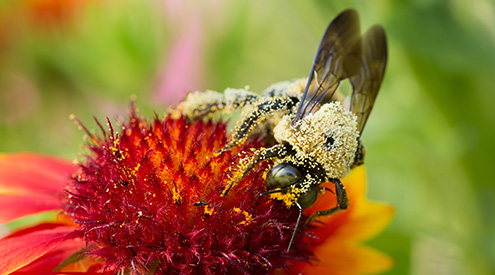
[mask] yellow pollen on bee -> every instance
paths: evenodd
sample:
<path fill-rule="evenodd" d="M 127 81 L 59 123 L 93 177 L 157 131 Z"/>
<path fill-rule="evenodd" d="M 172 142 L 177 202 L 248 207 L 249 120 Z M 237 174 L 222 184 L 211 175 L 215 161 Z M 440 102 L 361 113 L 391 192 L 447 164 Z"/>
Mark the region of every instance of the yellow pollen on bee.
<path fill-rule="evenodd" d="M 345 110 L 342 106 L 340 102 L 331 102 L 323 105 L 318 111 L 308 114 L 303 120 L 299 120 L 295 127 L 292 125 L 296 114 L 291 114 L 284 116 L 276 126 L 273 131 L 275 139 L 280 143 L 285 142 L 291 144 L 296 153 L 295 155 L 299 160 L 308 159 L 317 162 L 322 165 L 329 178 L 337 178 L 345 176 L 353 163 L 358 144 L 357 117 L 349 111 Z M 328 143 L 328 138 L 332 138 L 332 143 Z"/>
<path fill-rule="evenodd" d="M 293 192 L 293 190 L 291 190 L 291 191 L 284 194 L 279 192 L 270 194 L 270 198 L 271 198 L 275 200 L 279 200 L 283 202 L 287 208 L 289 208 L 293 206 L 299 195 L 298 192 Z"/>

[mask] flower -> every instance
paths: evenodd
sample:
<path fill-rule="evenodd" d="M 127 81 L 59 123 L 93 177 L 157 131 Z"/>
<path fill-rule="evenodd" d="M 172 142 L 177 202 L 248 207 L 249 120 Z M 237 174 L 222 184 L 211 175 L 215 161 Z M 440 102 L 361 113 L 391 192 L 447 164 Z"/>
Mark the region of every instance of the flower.
<path fill-rule="evenodd" d="M 93 134 L 81 125 L 89 138 L 85 158 L 74 165 L 58 158 L 29 154 L 0 155 L 0 222 L 4 223 L 25 216 L 47 211 L 58 211 L 57 218 L 16 231 L 0 239 L 0 273 L 25 272 L 101 273 L 164 274 L 225 274 L 299 273 L 356 274 L 382 271 L 390 267 L 392 261 L 385 255 L 359 243 L 384 228 L 394 214 L 391 207 L 369 202 L 364 197 L 365 175 L 364 168 L 358 166 L 345 180 L 351 205 L 347 211 L 325 218 L 297 231 L 295 242 L 290 252 L 286 251 L 298 214 L 297 210 L 287 208 L 281 203 L 259 194 L 265 190 L 264 174 L 271 163 L 260 164 L 223 197 L 224 184 L 240 157 L 251 154 L 252 149 L 267 145 L 263 137 L 254 138 L 240 147 L 219 156 L 212 157 L 217 150 L 224 147 L 228 139 L 225 122 L 201 121 L 189 122 L 184 118 L 173 119 L 169 116 L 146 121 L 132 108 L 129 120 L 119 124 L 119 130 L 109 121 L 107 130 L 97 121 L 102 133 L 98 135 Z M 335 206 L 333 192 L 326 192 L 315 206 L 304 211 L 303 220 L 318 208 Z"/>
<path fill-rule="evenodd" d="M 88 0 L 26 0 L 22 3 L 24 6 L 24 12 L 26 12 L 33 26 L 38 27 L 45 27 L 45 28 L 57 26 L 62 26 L 70 22 L 83 7 L 91 1 Z"/>

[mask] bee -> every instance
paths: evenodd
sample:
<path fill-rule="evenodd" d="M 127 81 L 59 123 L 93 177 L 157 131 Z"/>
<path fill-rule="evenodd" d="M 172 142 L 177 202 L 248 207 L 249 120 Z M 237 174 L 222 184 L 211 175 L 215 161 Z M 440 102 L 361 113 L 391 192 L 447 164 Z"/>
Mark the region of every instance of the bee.
<path fill-rule="evenodd" d="M 237 166 L 236 172 L 226 185 L 223 195 L 227 195 L 230 189 L 262 161 L 273 159 L 273 165 L 266 175 L 266 183 L 267 191 L 262 194 L 284 202 L 288 207 L 296 207 L 300 212 L 287 251 L 289 252 L 300 224 L 302 211 L 315 203 L 320 192 L 324 192 L 321 183 L 328 182 L 334 183 L 337 205 L 329 209 L 317 211 L 307 219 L 305 226 L 319 217 L 331 215 L 347 208 L 349 204 L 346 192 L 341 180 L 351 169 L 363 163 L 365 152 L 361 139 L 362 132 L 370 114 L 383 78 L 387 61 L 387 43 L 384 29 L 378 25 L 372 26 L 365 34 L 361 36 L 358 13 L 351 9 L 342 12 L 329 24 L 321 41 L 308 79 L 282 82 L 271 86 L 260 95 L 241 89 L 227 89 L 224 94 L 211 91 L 190 93 L 176 109 L 191 119 L 197 119 L 218 112 L 229 112 L 246 107 L 248 109 L 238 122 L 226 147 L 217 152 L 217 156 L 243 143 L 258 125 L 263 125 L 270 130 L 276 143 L 273 147 L 257 149 L 252 155 L 241 160 Z M 337 90 L 340 82 L 348 79 L 352 87 L 352 94 L 347 102 Z"/>

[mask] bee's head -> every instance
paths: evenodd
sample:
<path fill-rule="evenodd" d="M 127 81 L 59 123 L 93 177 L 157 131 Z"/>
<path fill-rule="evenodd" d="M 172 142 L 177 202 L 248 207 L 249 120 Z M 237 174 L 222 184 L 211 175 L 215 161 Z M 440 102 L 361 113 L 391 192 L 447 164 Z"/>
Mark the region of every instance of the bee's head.
<path fill-rule="evenodd" d="M 275 198 L 284 201 L 289 207 L 296 201 L 300 204 L 302 208 L 306 208 L 314 204 L 318 196 L 318 182 L 312 182 L 307 180 L 307 176 L 308 170 L 294 165 L 288 162 L 284 162 L 273 167 L 268 173 L 266 177 L 267 190 L 269 191 L 264 194 L 274 194 Z"/>
<path fill-rule="evenodd" d="M 289 143 L 296 153 L 295 156 L 298 159 L 308 159 L 321 165 L 326 172 L 328 178 L 341 178 L 345 176 L 353 163 L 358 144 L 359 133 L 357 127 L 356 116 L 350 112 L 342 108 L 340 102 L 332 102 L 323 105 L 318 111 L 309 114 L 293 124 L 296 115 L 292 114 L 286 115 L 277 125 L 274 129 L 274 137 L 280 143 L 284 142 Z"/>

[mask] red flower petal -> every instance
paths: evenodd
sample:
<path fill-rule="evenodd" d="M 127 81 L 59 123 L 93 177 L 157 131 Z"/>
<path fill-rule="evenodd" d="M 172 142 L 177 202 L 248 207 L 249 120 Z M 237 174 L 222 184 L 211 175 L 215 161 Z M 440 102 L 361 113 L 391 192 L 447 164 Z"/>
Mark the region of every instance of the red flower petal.
<path fill-rule="evenodd" d="M 83 239 L 78 238 L 76 239 L 66 240 L 57 247 L 52 250 L 43 256 L 26 266 L 13 273 L 14 274 L 38 274 L 42 272 L 47 273 L 51 272 L 62 262 L 67 258 L 77 251 L 82 249 L 86 245 Z"/>
<path fill-rule="evenodd" d="M 77 171 L 77 166 L 66 160 L 50 156 L 46 156 L 33 154 L 9 154 L 7 155 L 0 155 L 0 193 L 30 193 L 54 195 L 62 193 L 63 188 L 68 185 L 71 175 Z"/>
<path fill-rule="evenodd" d="M 76 172 L 77 167 L 68 161 L 54 157 L 32 154 L 10 154 L 8 155 L 0 155 L 0 223 L 4 223 L 24 216 L 61 208 L 60 207 L 59 195 L 63 194 L 63 188 L 68 185 L 71 175 Z"/>
<path fill-rule="evenodd" d="M 25 234 L 5 238 L 0 241 L 0 268 L 0 274 L 8 274 L 25 266 L 45 255 L 66 241 L 78 237 L 74 234 L 68 234 L 74 230 L 74 227 L 62 225 L 58 227 L 32 232 Z"/>
<path fill-rule="evenodd" d="M 0 195 L 0 224 L 4 223 L 26 216 L 46 211 L 60 209 L 61 205 L 59 199 L 56 197 L 45 195 L 27 194 L 25 195 Z"/>
<path fill-rule="evenodd" d="M 55 229 L 61 226 L 67 226 L 69 225 L 62 222 L 60 223 L 53 223 L 45 222 L 47 223 L 43 223 L 31 226 L 14 232 L 4 237 L 0 241 L 0 242 L 4 240 L 4 239 L 22 236 L 38 232 L 44 230 L 48 230 Z"/>

